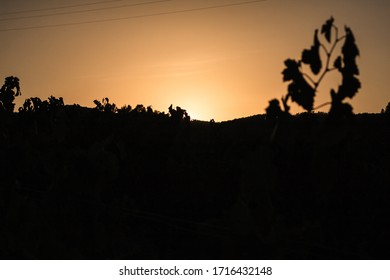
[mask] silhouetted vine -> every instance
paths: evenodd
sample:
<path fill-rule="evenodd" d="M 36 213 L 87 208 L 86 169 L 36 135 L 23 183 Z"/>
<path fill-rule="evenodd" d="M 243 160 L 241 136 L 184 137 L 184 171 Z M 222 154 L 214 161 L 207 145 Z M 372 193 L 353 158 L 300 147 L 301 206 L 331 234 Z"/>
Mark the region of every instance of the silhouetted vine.
<path fill-rule="evenodd" d="M 289 114 L 290 107 L 287 105 L 290 99 L 295 102 L 309 112 L 327 105 L 331 105 L 330 114 L 334 116 L 342 116 L 352 113 L 352 106 L 343 102 L 345 98 L 353 98 L 361 86 L 360 82 L 356 76 L 359 75 L 356 59 L 359 54 L 358 48 L 355 42 L 355 38 L 350 28 L 346 26 L 344 35 L 340 37 L 338 28 L 334 23 L 334 18 L 332 17 L 323 24 L 321 29 L 322 41 L 326 41 L 329 45 L 328 49 L 320 40 L 319 31 L 317 28 L 314 33 L 314 42 L 310 49 L 304 49 L 300 60 L 288 59 L 284 62 L 286 67 L 282 73 L 284 82 L 289 82 L 287 95 L 282 97 L 283 109 L 280 107 L 279 102 L 275 99 L 270 101 L 269 107 L 266 110 L 268 118 L 280 117 L 283 114 Z M 331 89 L 330 93 L 331 97 L 331 101 L 314 108 L 314 100 L 317 90 L 327 73 L 338 70 L 342 77 L 342 81 L 337 90 Z M 340 54 L 333 61 L 333 57 L 336 46 L 342 41 L 344 41 Z M 302 68 L 302 64 L 310 65 L 311 75 L 303 72 Z M 321 49 L 325 56 L 325 62 L 321 57 Z"/>

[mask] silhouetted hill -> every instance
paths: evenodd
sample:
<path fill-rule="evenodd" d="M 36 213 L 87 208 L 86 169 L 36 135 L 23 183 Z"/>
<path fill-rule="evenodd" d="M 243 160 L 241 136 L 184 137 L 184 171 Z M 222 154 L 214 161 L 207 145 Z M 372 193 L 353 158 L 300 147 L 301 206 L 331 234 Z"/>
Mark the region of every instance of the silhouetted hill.
<path fill-rule="evenodd" d="M 32 259 L 300 259 L 377 259 L 385 257 L 389 248 L 388 205 L 390 179 L 389 118 L 383 114 L 359 114 L 350 119 L 332 122 L 323 114 L 303 114 L 279 121 L 271 121 L 260 115 L 221 123 L 203 122 L 177 122 L 163 114 L 133 113 L 117 114 L 85 108 L 74 105 L 50 112 L 15 114 L 0 117 L 0 221 L 0 254 L 1 258 Z"/>

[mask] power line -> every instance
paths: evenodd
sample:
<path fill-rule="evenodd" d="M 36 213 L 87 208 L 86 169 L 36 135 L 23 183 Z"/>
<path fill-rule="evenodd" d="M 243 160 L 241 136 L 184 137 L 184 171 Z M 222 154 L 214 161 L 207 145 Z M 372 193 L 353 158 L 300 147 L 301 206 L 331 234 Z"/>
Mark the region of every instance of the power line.
<path fill-rule="evenodd" d="M 106 1 L 91 2 L 93 3 L 78 4 L 62 6 L 46 8 L 36 9 L 24 10 L 12 12 L 0 13 L 0 16 L 9 15 L 26 13 L 37 12 L 53 10 L 65 9 L 70 8 L 79 7 L 96 5 L 101 4 L 106 4 L 108 3 L 121 2 L 125 0 L 104 0 Z"/>
<path fill-rule="evenodd" d="M 71 26 L 87 24 L 118 21 L 125 20 L 142 18 L 158 16 L 165 15 L 169 15 L 190 12 L 199 11 L 222 8 L 226 7 L 239 6 L 268 1 L 266 0 L 254 0 L 250 1 L 243 2 L 218 5 L 204 7 L 188 9 L 172 11 L 155 13 L 140 15 L 126 17 L 97 20 L 77 22 L 59 24 L 32 26 L 14 28 L 4 29 L 0 29 L 0 32 L 11 31 L 29 30 L 34 29 L 38 29 L 51 28 Z"/>
<path fill-rule="evenodd" d="M 56 13 L 40 15 L 35 15 L 18 17 L 10 18 L 0 19 L 0 21 L 6 21 L 17 20 L 33 18 L 38 18 L 62 15 L 74 14 L 91 12 L 98 11 L 113 9 L 123 8 L 128 7 L 139 6 L 153 4 L 172 1 L 173 0 L 160 0 L 156 1 L 138 3 L 128 4 L 117 6 L 108 7 L 104 7 L 92 9 L 75 11 L 60 12 Z"/>

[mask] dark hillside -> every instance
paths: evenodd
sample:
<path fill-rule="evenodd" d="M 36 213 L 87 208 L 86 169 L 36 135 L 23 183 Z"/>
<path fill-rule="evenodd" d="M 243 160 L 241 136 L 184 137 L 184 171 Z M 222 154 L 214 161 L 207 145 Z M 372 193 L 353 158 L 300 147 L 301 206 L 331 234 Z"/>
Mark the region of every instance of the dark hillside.
<path fill-rule="evenodd" d="M 325 115 L 298 115 L 282 122 L 267 121 L 263 115 L 220 123 L 192 122 L 178 122 L 162 114 L 117 114 L 73 106 L 67 106 L 54 112 L 5 115 L 0 117 L 0 221 L 0 257 L 4 259 L 274 259 L 384 259 L 390 247 L 389 205 L 390 169 L 390 123 L 384 114 L 363 114 L 337 123 L 328 121 Z"/>

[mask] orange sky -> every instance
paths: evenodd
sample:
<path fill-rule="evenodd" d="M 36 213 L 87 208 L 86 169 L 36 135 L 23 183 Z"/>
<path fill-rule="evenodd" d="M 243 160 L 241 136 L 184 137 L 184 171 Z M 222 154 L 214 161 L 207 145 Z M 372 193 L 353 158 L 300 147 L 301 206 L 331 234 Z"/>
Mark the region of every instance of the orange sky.
<path fill-rule="evenodd" d="M 385 76 L 390 63 L 389 56 L 390 36 L 388 31 L 390 4 L 389 0 L 330 0 L 326 1 L 308 0 L 271 0 L 250 4 L 171 14 L 175 11 L 246 2 L 250 0 L 176 0 L 136 6 L 131 5 L 155 0 L 119 0 L 92 5 L 80 6 L 104 0 L 15 0 L 2 4 L 1 14 L 27 10 L 77 5 L 77 7 L 0 16 L 0 32 L 2 39 L 0 46 L 0 79 L 13 75 L 21 79 L 22 96 L 17 98 L 17 106 L 21 105 L 25 98 L 36 96 L 45 99 L 49 96 L 63 97 L 66 104 L 75 103 L 93 108 L 93 100 L 107 97 L 119 106 L 126 104 L 151 106 L 158 111 L 166 111 L 170 104 L 186 108 L 191 117 L 196 119 L 221 121 L 263 113 L 271 98 L 279 98 L 286 93 L 287 84 L 282 82 L 283 61 L 288 58 L 300 58 L 302 49 L 311 47 L 314 29 L 319 28 L 332 14 L 341 30 L 345 23 L 353 30 L 361 55 L 358 60 L 362 88 L 351 102 L 355 112 L 378 112 L 390 102 Z M 65 24 L 86 21 L 101 21 L 96 23 L 56 27 L 3 31 L 8 29 Z M 329 100 L 329 86 L 324 85 L 317 94 L 315 106 Z M 63 13 L 93 9 L 97 11 L 57 15 L 46 17 L 40 15 Z M 328 79 L 329 85 L 337 86 L 338 80 L 338 76 Z M 26 17 L 18 20 L 3 20 L 12 17 Z M 134 18 L 112 21 L 102 21 L 127 17 Z M 168 13 L 169 14 L 143 17 L 137 16 Z M 300 109 L 294 105 L 293 113 Z M 123 6 L 115 9 L 102 8 Z"/>

